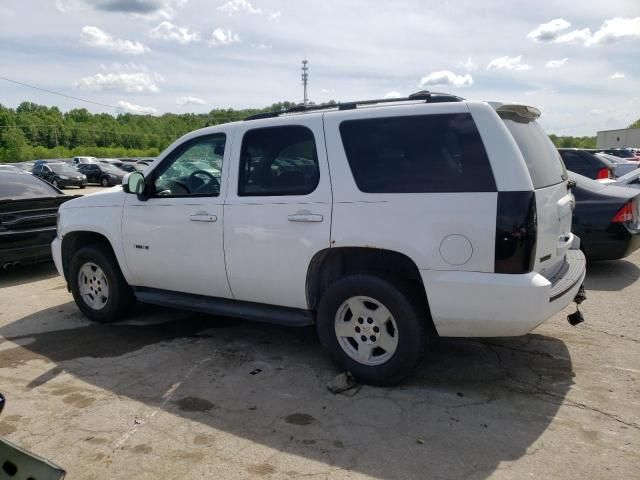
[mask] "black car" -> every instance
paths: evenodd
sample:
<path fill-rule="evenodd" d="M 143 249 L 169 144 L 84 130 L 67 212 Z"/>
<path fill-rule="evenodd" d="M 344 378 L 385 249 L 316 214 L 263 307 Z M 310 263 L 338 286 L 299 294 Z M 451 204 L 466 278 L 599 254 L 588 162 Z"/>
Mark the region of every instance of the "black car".
<path fill-rule="evenodd" d="M 640 190 L 604 184 L 569 171 L 569 178 L 577 184 L 572 190 L 576 203 L 573 215 L 573 232 L 581 238 L 581 247 L 588 261 L 601 260 L 612 260 L 624 258 L 640 247 Z"/>
<path fill-rule="evenodd" d="M 64 163 L 61 162 L 57 163 L 40 163 L 35 165 L 32 171 L 32 174 L 45 180 L 57 188 L 62 189 L 71 186 L 85 188 L 87 184 L 87 177 L 70 166 Z"/>
<path fill-rule="evenodd" d="M 573 148 L 559 148 L 559 152 L 566 167 L 570 171 L 592 179 L 604 179 L 615 178 L 615 167 L 612 162 L 604 158 L 599 157 L 589 152 Z"/>
<path fill-rule="evenodd" d="M 11 268 L 20 263 L 32 263 L 49 260 L 51 256 L 51 243 L 56 235 L 56 223 L 58 206 L 66 201 L 76 197 L 65 195 L 59 190 L 41 179 L 24 172 L 0 172 L 0 267 L 6 269 Z"/>
<path fill-rule="evenodd" d="M 126 172 L 114 166 L 107 163 L 86 163 L 77 165 L 78 171 L 86 175 L 88 183 L 97 183 L 105 187 L 117 185 L 120 185 Z"/>

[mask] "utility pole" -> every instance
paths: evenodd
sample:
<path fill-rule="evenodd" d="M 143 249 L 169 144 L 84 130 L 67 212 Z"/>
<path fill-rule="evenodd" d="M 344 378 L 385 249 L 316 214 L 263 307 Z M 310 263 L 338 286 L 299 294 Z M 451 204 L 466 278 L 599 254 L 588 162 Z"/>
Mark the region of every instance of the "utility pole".
<path fill-rule="evenodd" d="M 306 59 L 302 60 L 302 74 L 303 94 L 303 104 L 306 105 L 308 104 L 308 62 Z"/>

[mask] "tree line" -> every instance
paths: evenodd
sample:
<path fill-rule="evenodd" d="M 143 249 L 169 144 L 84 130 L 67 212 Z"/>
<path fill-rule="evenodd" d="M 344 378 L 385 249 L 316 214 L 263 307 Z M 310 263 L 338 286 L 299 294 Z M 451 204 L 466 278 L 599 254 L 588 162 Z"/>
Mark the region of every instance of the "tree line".
<path fill-rule="evenodd" d="M 0 162 L 17 162 L 43 158 L 66 158 L 79 155 L 87 155 L 99 157 L 143 157 L 156 156 L 171 143 L 184 134 L 199 128 L 240 120 L 254 114 L 283 109 L 293 106 L 294 102 L 281 102 L 262 109 L 215 109 L 207 113 L 164 114 L 160 116 L 139 115 L 127 113 L 113 115 L 106 113 L 93 114 L 83 108 L 62 112 L 57 106 L 49 107 L 29 102 L 23 102 L 16 109 L 8 108 L 0 104 Z"/>
<path fill-rule="evenodd" d="M 159 116 L 139 115 L 127 113 L 113 115 L 106 113 L 93 114 L 83 108 L 63 112 L 55 106 L 49 107 L 29 102 L 23 102 L 16 109 L 8 108 L 0 104 L 0 162 L 16 162 L 44 158 L 66 158 L 78 155 L 89 155 L 99 157 L 155 157 L 171 143 L 184 134 L 196 129 L 228 122 L 241 120 L 254 114 L 285 109 L 293 106 L 294 102 L 281 102 L 262 109 L 215 109 L 207 113 L 164 114 Z M 551 134 L 550 138 L 557 147 L 596 148 L 596 137 L 559 136 Z M 640 124 L 639 119 L 634 125 Z"/>

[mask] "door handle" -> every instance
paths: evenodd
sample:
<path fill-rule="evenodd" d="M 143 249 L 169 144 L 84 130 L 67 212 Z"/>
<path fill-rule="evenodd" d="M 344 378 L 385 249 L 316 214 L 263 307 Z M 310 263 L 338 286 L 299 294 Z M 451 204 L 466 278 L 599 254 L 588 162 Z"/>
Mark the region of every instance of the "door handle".
<path fill-rule="evenodd" d="M 191 221 L 206 222 L 216 222 L 218 217 L 214 214 L 209 213 L 205 211 L 199 211 L 194 214 L 191 214 L 189 218 Z"/>
<path fill-rule="evenodd" d="M 323 222 L 323 216 L 319 214 L 314 214 L 309 211 L 300 211 L 295 213 L 288 216 L 288 221 L 295 222 Z"/>

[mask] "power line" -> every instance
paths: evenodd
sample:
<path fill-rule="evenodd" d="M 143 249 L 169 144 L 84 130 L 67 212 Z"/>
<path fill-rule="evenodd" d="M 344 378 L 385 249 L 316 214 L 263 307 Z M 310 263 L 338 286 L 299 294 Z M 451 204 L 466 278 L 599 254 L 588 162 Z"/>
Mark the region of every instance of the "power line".
<path fill-rule="evenodd" d="M 55 95 L 78 101 L 100 106 L 110 108 L 118 111 L 126 110 L 125 108 L 109 104 L 102 103 L 69 95 L 57 92 L 43 88 L 32 85 L 26 83 L 0 76 L 0 79 L 12 83 L 44 92 Z M 149 113 L 147 115 L 158 116 L 157 114 Z"/>

